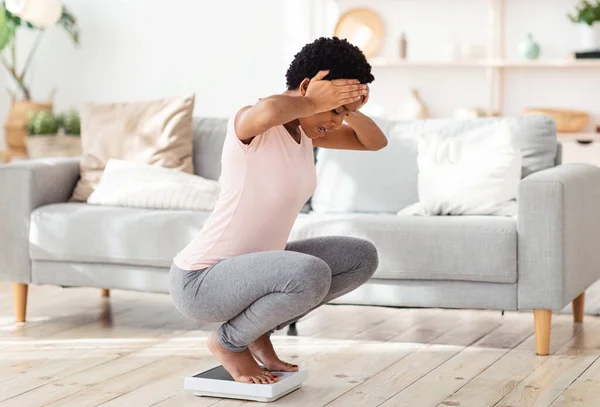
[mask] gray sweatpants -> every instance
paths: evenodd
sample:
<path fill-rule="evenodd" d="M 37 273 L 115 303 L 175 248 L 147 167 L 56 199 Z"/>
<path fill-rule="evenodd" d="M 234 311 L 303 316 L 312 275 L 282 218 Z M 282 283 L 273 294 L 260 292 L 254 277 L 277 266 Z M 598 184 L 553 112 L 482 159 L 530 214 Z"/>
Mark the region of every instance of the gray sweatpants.
<path fill-rule="evenodd" d="M 224 260 L 208 268 L 196 271 L 184 271 L 173 265 L 170 271 L 170 293 L 175 306 L 183 315 L 200 322 L 223 322 L 218 331 L 218 338 L 223 347 L 234 352 L 244 351 L 248 344 L 265 334 L 270 334 L 276 329 L 281 329 L 298 320 L 316 308 L 361 286 L 372 276 L 378 265 L 378 255 L 375 246 L 368 241 L 356 238 L 331 236 L 290 242 L 283 251 L 267 251 L 242 255 Z"/>

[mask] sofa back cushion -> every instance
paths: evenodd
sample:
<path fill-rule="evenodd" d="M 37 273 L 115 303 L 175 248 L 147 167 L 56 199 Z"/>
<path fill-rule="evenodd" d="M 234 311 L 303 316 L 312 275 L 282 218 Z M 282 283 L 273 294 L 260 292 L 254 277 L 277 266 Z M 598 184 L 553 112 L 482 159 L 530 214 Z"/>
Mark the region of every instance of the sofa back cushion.
<path fill-rule="evenodd" d="M 388 147 L 376 152 L 318 149 L 317 156 L 318 186 L 311 200 L 312 211 L 324 213 L 360 212 L 373 213 L 394 213 L 418 201 L 417 178 L 418 174 L 417 159 L 417 144 L 414 134 L 435 131 L 452 138 L 474 128 L 491 126 L 499 120 L 511 121 L 518 132 L 522 147 L 523 159 L 523 176 L 554 166 L 560 159 L 556 138 L 556 125 L 550 117 L 533 115 L 513 118 L 485 118 L 468 121 L 458 121 L 451 119 L 422 120 L 405 122 L 381 119 L 375 119 L 389 140 Z M 227 118 L 207 117 L 193 117 L 194 170 L 197 175 L 217 181 L 221 171 L 221 155 L 227 128 Z"/>
<path fill-rule="evenodd" d="M 378 213 L 398 212 L 394 208 L 402 208 L 415 202 L 417 195 L 417 144 L 405 130 L 406 125 L 396 122 L 379 119 L 375 120 L 388 139 L 388 144 L 384 149 L 377 151 L 362 151 L 317 149 L 317 173 L 318 181 L 316 190 L 311 199 L 311 209 L 316 212 L 325 213 L 369 212 Z"/>
<path fill-rule="evenodd" d="M 534 172 L 553 167 L 557 156 L 557 144 L 556 125 L 550 117 L 537 115 L 515 117 L 485 118 L 466 121 L 459 121 L 451 119 L 438 119 L 407 121 L 396 121 L 380 119 L 375 120 L 388 138 L 388 146 L 382 150 L 371 152 L 319 149 L 317 155 L 318 186 L 311 200 L 312 211 L 323 213 L 339 213 L 354 212 L 377 213 L 395 213 L 418 201 L 417 135 L 432 132 L 449 137 L 456 137 L 468 131 L 478 128 L 490 127 L 490 136 L 495 135 L 494 126 L 498 121 L 509 121 L 516 131 L 520 140 L 523 159 L 522 176 L 527 176 Z"/>
<path fill-rule="evenodd" d="M 206 117 L 193 117 L 193 147 L 194 173 L 202 177 L 213 180 L 218 180 L 221 172 L 221 157 L 227 129 L 228 118 Z"/>

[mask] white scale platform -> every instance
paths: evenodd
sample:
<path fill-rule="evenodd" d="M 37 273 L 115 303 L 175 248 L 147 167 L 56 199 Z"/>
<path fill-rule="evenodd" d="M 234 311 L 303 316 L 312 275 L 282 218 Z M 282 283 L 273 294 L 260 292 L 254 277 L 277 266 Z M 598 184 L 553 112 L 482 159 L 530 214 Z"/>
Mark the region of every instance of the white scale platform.
<path fill-rule="evenodd" d="M 292 392 L 300 387 L 308 378 L 308 371 L 300 367 L 298 372 L 272 372 L 281 379 L 276 383 L 270 384 L 255 384 L 235 382 L 226 370 L 220 365 L 192 376 L 188 376 L 184 378 L 184 390 L 192 390 L 194 395 L 210 397 L 227 398 L 265 402 L 272 402 Z"/>

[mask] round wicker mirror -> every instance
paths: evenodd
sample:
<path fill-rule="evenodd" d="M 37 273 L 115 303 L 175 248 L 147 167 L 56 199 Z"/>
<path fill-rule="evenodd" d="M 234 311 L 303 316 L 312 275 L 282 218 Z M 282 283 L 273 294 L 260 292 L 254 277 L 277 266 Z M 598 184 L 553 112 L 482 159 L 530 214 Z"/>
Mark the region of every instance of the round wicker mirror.
<path fill-rule="evenodd" d="M 344 12 L 339 18 L 334 31 L 334 35 L 340 38 L 346 39 L 351 43 L 360 48 L 367 58 L 375 56 L 380 50 L 383 43 L 385 34 L 383 21 L 377 13 L 372 10 L 364 8 L 355 8 Z"/>

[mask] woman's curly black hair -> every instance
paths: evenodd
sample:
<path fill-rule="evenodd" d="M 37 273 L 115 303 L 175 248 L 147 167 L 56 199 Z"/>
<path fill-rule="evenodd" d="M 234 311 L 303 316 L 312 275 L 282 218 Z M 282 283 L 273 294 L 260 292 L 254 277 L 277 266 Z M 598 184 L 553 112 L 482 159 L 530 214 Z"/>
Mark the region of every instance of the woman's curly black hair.
<path fill-rule="evenodd" d="M 346 40 L 336 37 L 328 38 L 322 37 L 306 45 L 296 54 L 286 73 L 286 85 L 288 90 L 293 90 L 297 89 L 305 78 L 313 78 L 320 70 L 329 70 L 329 74 L 324 79 L 328 80 L 339 79 L 356 79 L 365 84 L 373 82 L 375 77 L 371 74 L 371 67 L 366 58 L 360 49 Z"/>

